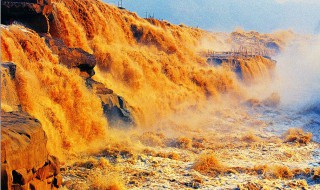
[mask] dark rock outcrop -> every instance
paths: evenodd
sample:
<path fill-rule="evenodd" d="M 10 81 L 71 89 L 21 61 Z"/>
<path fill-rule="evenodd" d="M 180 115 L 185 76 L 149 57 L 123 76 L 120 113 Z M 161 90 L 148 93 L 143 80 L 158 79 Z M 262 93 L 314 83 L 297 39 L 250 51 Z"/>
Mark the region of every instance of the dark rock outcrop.
<path fill-rule="evenodd" d="M 3 24 L 11 24 L 15 22 L 21 23 L 34 30 L 40 33 L 47 33 L 49 30 L 49 21 L 53 8 L 52 3 L 51 5 L 51 0 L 1 0 L 1 17 L 2 15 L 1 22 Z"/>
<path fill-rule="evenodd" d="M 137 42 L 140 42 L 141 38 L 142 38 L 144 33 L 143 28 L 140 28 L 136 25 L 131 25 L 131 30 L 133 34 L 133 35 Z"/>
<path fill-rule="evenodd" d="M 47 46 L 51 49 L 53 53 L 58 55 L 59 57 L 59 62 L 65 65 L 69 68 L 79 68 L 81 72 L 81 75 L 86 78 L 92 77 L 95 73 L 94 68 L 96 64 L 96 60 L 95 56 L 79 48 L 70 48 L 66 46 L 64 42 L 60 39 L 50 37 L 46 35 L 44 36 Z"/>
<path fill-rule="evenodd" d="M 68 48 L 65 44 L 61 39 L 53 38 L 45 34 L 44 36 L 46 43 L 53 53 L 57 54 L 59 58 L 59 62 L 65 65 L 69 68 L 80 68 L 81 76 L 86 79 L 86 86 L 94 92 L 101 100 L 104 113 L 108 120 L 111 126 L 131 126 L 135 124 L 134 120 L 132 116 L 132 109 L 122 97 L 115 94 L 112 90 L 105 87 L 102 83 L 95 81 L 90 78 L 95 74 L 94 69 L 96 65 L 96 59 L 94 55 L 90 54 L 79 48 Z"/>
<path fill-rule="evenodd" d="M 102 105 L 104 112 L 105 115 L 108 120 L 110 125 L 113 127 L 123 127 L 134 126 L 135 124 L 134 117 L 133 119 L 132 114 L 133 110 L 124 99 L 116 94 L 110 89 L 106 88 L 102 83 L 95 81 L 90 78 L 86 80 L 86 86 L 94 92 L 101 100 Z"/>
<path fill-rule="evenodd" d="M 18 112 L 1 112 L 1 132 L 2 136 L 1 143 L 1 189 L 36 189 L 40 190 L 53 189 L 59 187 L 61 184 L 62 178 L 60 172 L 59 162 L 57 158 L 49 155 L 46 148 L 47 138 L 45 133 L 39 121 L 26 113 Z"/>
<path fill-rule="evenodd" d="M 7 110 L 8 111 L 16 111 L 20 110 L 20 103 L 16 90 L 16 85 L 14 79 L 15 79 L 16 65 L 10 62 L 6 62 L 8 63 L 1 63 L 1 100 L 2 108 Z"/>
<path fill-rule="evenodd" d="M 11 79 L 14 79 L 15 77 L 16 70 L 16 66 L 15 64 L 10 62 L 5 62 L 7 63 L 2 63 L 1 66 L 2 67 L 7 70 L 7 72 L 10 76 Z"/>
<path fill-rule="evenodd" d="M 218 67 L 222 66 L 227 68 L 236 73 L 239 79 L 243 81 L 248 83 L 261 80 L 262 79 L 271 79 L 273 76 L 274 70 L 276 63 L 276 61 L 266 56 L 251 54 L 244 52 L 220 52 L 216 53 L 207 55 L 207 63 L 212 66 Z"/>
<path fill-rule="evenodd" d="M 207 59 L 207 63 L 214 66 L 220 66 L 224 63 L 226 63 L 230 65 L 235 73 L 237 73 L 240 78 L 242 78 L 242 73 L 241 64 L 239 60 L 234 58 L 235 59 L 225 58 L 211 57 Z M 231 58 L 231 55 L 230 56 Z"/>

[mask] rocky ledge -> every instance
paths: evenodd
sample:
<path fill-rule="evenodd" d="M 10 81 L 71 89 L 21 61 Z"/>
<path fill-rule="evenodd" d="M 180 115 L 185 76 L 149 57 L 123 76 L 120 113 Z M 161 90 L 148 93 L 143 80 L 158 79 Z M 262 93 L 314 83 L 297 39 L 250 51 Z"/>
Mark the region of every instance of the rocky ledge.
<path fill-rule="evenodd" d="M 1 144 L 1 189 L 23 189 L 46 190 L 58 188 L 62 182 L 62 177 L 60 173 L 60 164 L 57 158 L 49 155 L 46 148 L 47 138 L 45 133 L 39 121 L 26 113 L 20 112 L 1 112 L 1 131 L 2 135 Z"/>
<path fill-rule="evenodd" d="M 56 38 L 52 38 L 48 35 L 44 35 L 45 41 L 48 47 L 51 49 L 54 54 L 57 54 L 59 58 L 59 62 L 69 68 L 79 68 L 82 76 L 85 78 L 87 78 L 91 77 L 95 74 L 94 69 L 96 65 L 96 60 L 95 56 L 87 52 L 80 48 L 70 48 L 60 39 Z"/>
<path fill-rule="evenodd" d="M 86 80 L 86 84 L 87 88 L 91 89 L 93 93 L 97 95 L 100 98 L 104 113 L 105 117 L 107 118 L 109 123 L 111 127 L 116 127 L 120 128 L 124 127 L 133 126 L 136 124 L 132 115 L 134 109 L 130 106 L 128 104 L 124 99 L 124 98 L 114 93 L 113 90 L 109 89 L 106 87 L 101 83 L 94 80 L 90 78 L 87 79 Z"/>

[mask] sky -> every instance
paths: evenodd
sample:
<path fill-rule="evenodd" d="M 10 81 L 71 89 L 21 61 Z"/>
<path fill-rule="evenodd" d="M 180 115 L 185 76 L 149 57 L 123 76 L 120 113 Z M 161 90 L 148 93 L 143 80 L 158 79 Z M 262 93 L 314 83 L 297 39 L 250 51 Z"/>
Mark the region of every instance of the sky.
<path fill-rule="evenodd" d="M 123 5 L 126 9 L 137 13 L 140 17 L 145 17 L 147 13 L 153 15 L 158 19 L 163 19 L 176 24 L 183 24 L 194 27 L 199 27 L 206 30 L 228 32 L 232 31 L 236 28 L 241 28 L 245 30 L 253 30 L 268 33 L 276 30 L 287 29 L 291 29 L 296 32 L 301 33 L 320 33 L 320 0 L 123 0 Z M 118 0 L 102 0 L 111 4 L 117 4 Z"/>

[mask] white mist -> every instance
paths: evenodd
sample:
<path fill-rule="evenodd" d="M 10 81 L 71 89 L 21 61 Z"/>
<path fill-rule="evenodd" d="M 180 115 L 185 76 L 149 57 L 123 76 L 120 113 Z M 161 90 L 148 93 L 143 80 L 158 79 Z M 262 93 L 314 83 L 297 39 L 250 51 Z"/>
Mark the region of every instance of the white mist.
<path fill-rule="evenodd" d="M 280 55 L 276 57 L 277 62 L 277 78 L 274 83 L 275 91 L 277 91 L 281 97 L 281 104 L 285 107 L 291 109 L 300 109 L 306 106 L 312 105 L 316 102 L 320 101 L 320 35 L 306 39 L 302 39 L 293 41 L 291 45 Z"/>

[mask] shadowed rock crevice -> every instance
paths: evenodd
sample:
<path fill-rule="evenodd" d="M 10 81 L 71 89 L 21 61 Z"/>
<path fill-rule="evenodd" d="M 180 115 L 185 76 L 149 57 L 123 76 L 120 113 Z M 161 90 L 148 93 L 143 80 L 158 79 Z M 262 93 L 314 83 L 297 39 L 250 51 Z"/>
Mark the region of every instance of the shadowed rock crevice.
<path fill-rule="evenodd" d="M 4 109 L 7 111 L 19 111 L 21 108 L 20 102 L 16 89 L 15 78 L 16 66 L 14 63 L 8 62 L 6 63 L 1 63 L 1 99 L 2 109 Z"/>
<path fill-rule="evenodd" d="M 2 67 L 6 70 L 8 71 L 5 71 L 9 74 L 11 79 L 14 79 L 15 78 L 16 66 L 16 65 L 10 62 L 6 62 L 8 63 L 2 63 L 1 66 Z"/>
<path fill-rule="evenodd" d="M 14 23 L 14 22 L 22 24 L 40 33 L 45 33 L 49 32 L 49 27 L 50 29 L 49 23 L 52 18 L 51 14 L 53 9 L 52 3 L 51 5 L 51 0 L 2 0 L 1 3 L 1 23 L 8 25 Z"/>

